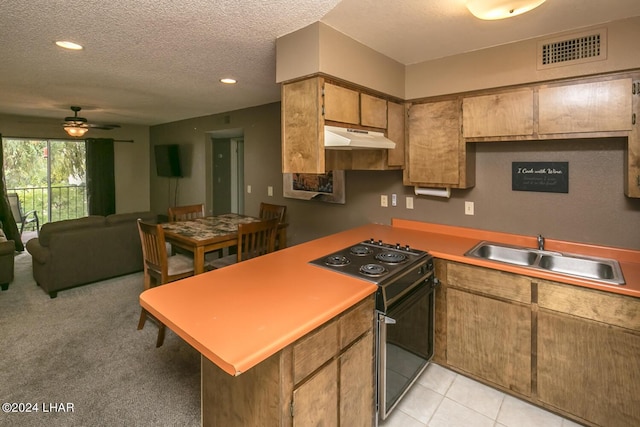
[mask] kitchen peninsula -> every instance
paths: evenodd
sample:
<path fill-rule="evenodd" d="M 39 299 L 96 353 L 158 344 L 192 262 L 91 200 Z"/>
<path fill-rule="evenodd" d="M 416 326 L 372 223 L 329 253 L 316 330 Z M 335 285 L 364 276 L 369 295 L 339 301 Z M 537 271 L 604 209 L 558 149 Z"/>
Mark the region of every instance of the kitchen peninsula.
<path fill-rule="evenodd" d="M 640 252 L 556 241 L 547 238 L 547 249 L 618 259 L 626 282 L 623 286 L 603 285 L 595 282 L 542 271 L 527 271 L 518 267 L 465 257 L 464 253 L 480 241 L 485 240 L 536 247 L 536 236 L 520 236 L 394 219 L 391 226 L 370 224 L 281 250 L 271 254 L 146 291 L 140 297 L 141 305 L 202 354 L 202 406 L 203 424 L 250 425 L 252 419 L 267 423 L 287 425 L 323 417 L 342 425 L 371 425 L 373 421 L 373 402 L 358 396 L 372 396 L 373 382 L 373 294 L 377 287 L 363 280 L 343 275 L 308 264 L 311 260 L 374 236 L 386 241 L 401 242 L 430 252 L 437 260 L 436 273 L 446 278 L 446 263 L 459 263 L 505 274 L 526 275 L 532 283 L 547 282 L 574 290 L 596 291 L 603 296 L 623 298 L 631 304 L 640 304 Z M 438 362 L 500 388 L 501 384 L 458 366 L 449 365 L 443 351 L 447 344 L 447 323 L 453 312 L 445 309 L 444 292 L 439 292 L 436 311 L 436 355 Z M 569 405 L 564 407 L 550 398 L 515 393 L 520 397 L 582 421 L 594 418 Z M 640 341 L 640 317 L 621 327 L 631 331 L 635 343 Z M 333 405 L 332 414 L 310 414 L 306 411 Z M 321 397 L 334 399 L 325 405 L 305 404 Z M 640 392 L 637 381 L 628 386 L 636 397 Z M 328 347 L 332 349 L 317 360 L 308 360 Z M 340 389 L 341 384 L 349 384 L 353 389 Z M 638 415 L 632 411 L 627 417 L 635 420 Z M 538 368 L 532 363 L 529 372 Z M 344 374 L 349 381 L 340 381 Z M 355 412 L 350 405 L 359 405 Z"/>

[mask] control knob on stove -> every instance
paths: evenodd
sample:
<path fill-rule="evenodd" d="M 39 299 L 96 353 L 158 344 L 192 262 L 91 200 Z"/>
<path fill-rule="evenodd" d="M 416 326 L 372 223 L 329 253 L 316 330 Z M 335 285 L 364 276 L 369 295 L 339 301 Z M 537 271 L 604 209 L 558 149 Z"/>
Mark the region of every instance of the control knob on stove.
<path fill-rule="evenodd" d="M 401 248 L 401 247 L 400 243 L 396 243 L 395 248 L 395 249 L 400 250 Z"/>

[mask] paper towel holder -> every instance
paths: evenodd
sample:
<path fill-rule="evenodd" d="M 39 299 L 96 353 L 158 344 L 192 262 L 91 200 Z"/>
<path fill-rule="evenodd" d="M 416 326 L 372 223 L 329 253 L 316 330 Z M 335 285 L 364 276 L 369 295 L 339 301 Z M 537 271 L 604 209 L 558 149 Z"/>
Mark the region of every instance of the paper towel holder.
<path fill-rule="evenodd" d="M 415 186 L 414 191 L 415 195 L 420 195 L 436 197 L 450 198 L 451 192 L 451 187 L 440 188 L 436 188 L 422 187 Z"/>

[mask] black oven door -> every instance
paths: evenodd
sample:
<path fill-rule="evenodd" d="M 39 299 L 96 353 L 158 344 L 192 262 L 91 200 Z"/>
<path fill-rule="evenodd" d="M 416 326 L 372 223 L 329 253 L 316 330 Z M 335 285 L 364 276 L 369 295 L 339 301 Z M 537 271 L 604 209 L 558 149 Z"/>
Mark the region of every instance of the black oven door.
<path fill-rule="evenodd" d="M 380 419 L 385 419 L 401 398 L 426 367 L 433 355 L 434 349 L 434 330 L 435 292 L 432 279 L 423 282 L 410 293 L 389 307 L 387 313 L 378 312 L 378 336 L 377 345 L 378 367 L 378 409 Z"/>

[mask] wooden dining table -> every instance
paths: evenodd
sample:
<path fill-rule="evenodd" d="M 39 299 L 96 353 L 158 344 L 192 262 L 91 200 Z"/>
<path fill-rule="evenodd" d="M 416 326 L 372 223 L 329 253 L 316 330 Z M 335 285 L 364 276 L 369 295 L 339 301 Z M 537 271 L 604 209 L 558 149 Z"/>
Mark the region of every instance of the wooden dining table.
<path fill-rule="evenodd" d="M 238 224 L 245 223 L 260 222 L 260 218 L 232 213 L 224 214 L 188 220 L 162 223 L 165 235 L 165 240 L 172 245 L 193 253 L 194 259 L 194 274 L 199 274 L 205 272 L 205 253 L 238 245 Z M 283 233 L 279 233 L 280 248 L 284 247 L 282 240 Z M 285 229 L 286 225 L 282 224 L 281 229 Z"/>

